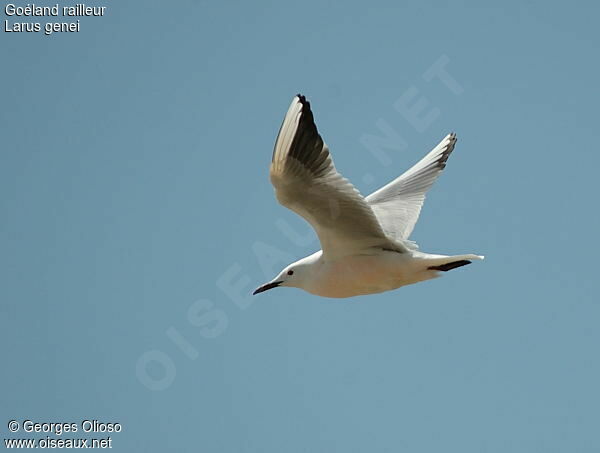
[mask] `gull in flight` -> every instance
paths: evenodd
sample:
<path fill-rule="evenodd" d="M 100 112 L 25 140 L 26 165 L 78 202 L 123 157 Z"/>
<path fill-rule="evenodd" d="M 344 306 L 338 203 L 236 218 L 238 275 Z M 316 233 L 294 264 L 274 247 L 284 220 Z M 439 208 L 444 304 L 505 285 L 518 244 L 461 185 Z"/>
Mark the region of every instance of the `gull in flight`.
<path fill-rule="evenodd" d="M 449 256 L 424 253 L 408 238 L 416 223 L 427 192 L 444 168 L 456 142 L 456 134 L 450 133 L 436 147 L 408 171 L 365 198 L 336 169 L 327 146 L 319 135 L 309 103 L 300 93 L 294 97 L 281 126 L 274 148 L 270 170 L 270 179 L 274 187 L 278 201 L 307 220 L 317 233 L 322 249 L 285 267 L 274 279 L 255 290 L 254 295 L 279 286 L 297 287 L 321 297 L 342 298 L 383 292 L 436 277 L 445 272 L 469 264 L 484 257 L 472 254 Z"/>

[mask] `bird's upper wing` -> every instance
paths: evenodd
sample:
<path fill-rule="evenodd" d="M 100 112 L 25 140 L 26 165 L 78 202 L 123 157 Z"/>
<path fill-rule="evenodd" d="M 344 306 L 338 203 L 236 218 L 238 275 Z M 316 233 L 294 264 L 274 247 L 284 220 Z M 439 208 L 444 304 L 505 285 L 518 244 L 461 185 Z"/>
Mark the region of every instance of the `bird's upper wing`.
<path fill-rule="evenodd" d="M 418 219 L 427 191 L 432 185 L 445 167 L 447 159 L 453 150 L 457 139 L 455 134 L 451 133 L 444 138 L 434 149 L 410 169 L 397 178 L 365 198 L 375 213 L 386 234 L 391 238 L 397 241 L 406 241 L 411 233 Z"/>
<path fill-rule="evenodd" d="M 307 220 L 315 229 L 321 243 L 324 257 L 332 259 L 377 247 L 388 248 L 402 252 L 407 251 L 404 247 L 387 238 L 371 207 L 349 181 L 337 172 L 328 149 L 318 132 L 309 103 L 303 95 L 297 95 L 293 99 L 281 127 L 275 144 L 270 171 L 270 179 L 275 189 L 278 201 Z"/>

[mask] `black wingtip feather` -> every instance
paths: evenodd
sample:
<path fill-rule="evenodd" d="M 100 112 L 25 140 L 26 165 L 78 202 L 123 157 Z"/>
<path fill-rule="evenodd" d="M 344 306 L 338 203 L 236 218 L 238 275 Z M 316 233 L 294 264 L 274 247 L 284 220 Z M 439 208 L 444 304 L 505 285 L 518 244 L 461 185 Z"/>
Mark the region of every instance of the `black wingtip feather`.
<path fill-rule="evenodd" d="M 458 260 L 460 261 L 456 261 L 436 266 L 431 266 L 427 268 L 430 270 L 434 270 L 446 272 L 450 270 L 470 264 L 471 264 L 471 261 L 467 260 Z"/>
<path fill-rule="evenodd" d="M 329 154 L 326 148 L 324 150 L 324 143 L 318 131 L 311 108 L 310 103 L 302 93 L 295 96 L 302 107 L 296 131 L 288 150 L 289 157 L 296 159 L 308 170 L 312 172 L 316 175 L 320 175 L 329 169 L 326 159 Z M 276 142 L 279 140 L 279 133 Z M 273 156 L 276 154 L 274 149 Z"/>
<path fill-rule="evenodd" d="M 450 134 L 450 142 L 447 147 L 446 149 L 441 155 L 437 162 L 437 163 L 442 170 L 445 169 L 448 160 L 450 155 L 453 151 L 455 147 L 457 140 L 456 134 L 452 131 Z"/>
<path fill-rule="evenodd" d="M 304 95 L 298 93 L 296 96 L 303 107 L 303 112 L 308 112 L 312 111 L 309 109 L 311 108 L 310 103 L 306 98 Z"/>

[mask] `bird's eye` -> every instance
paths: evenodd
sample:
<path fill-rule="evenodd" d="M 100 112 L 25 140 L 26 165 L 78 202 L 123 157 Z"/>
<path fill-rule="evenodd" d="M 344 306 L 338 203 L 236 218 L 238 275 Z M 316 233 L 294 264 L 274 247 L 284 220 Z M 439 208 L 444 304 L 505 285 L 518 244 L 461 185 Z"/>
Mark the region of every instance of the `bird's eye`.
<path fill-rule="evenodd" d="M 289 270 L 287 273 L 287 275 L 291 275 L 290 276 L 294 274 L 294 271 L 293 270 Z"/>

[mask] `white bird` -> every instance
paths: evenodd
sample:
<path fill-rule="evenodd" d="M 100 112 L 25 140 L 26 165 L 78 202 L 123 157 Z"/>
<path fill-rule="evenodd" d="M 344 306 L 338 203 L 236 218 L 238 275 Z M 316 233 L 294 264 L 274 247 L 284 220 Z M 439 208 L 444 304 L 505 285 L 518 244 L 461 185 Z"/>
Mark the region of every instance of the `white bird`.
<path fill-rule="evenodd" d="M 402 175 L 365 198 L 336 170 L 328 148 L 318 132 L 309 103 L 301 94 L 294 97 L 285 117 L 276 140 L 270 168 L 270 179 L 274 187 L 278 201 L 307 220 L 317 233 L 322 249 L 285 267 L 274 279 L 255 290 L 253 295 L 280 286 L 296 287 L 318 296 L 340 298 L 383 292 L 436 277 L 447 271 L 469 264 L 485 257 L 472 254 L 449 256 L 424 253 L 408 238 L 416 223 L 427 192 L 444 168 L 456 142 L 456 134 L 450 133 L 425 157 Z"/>

